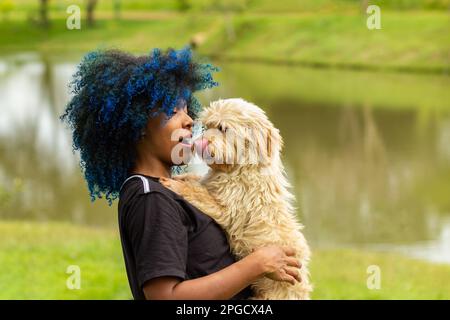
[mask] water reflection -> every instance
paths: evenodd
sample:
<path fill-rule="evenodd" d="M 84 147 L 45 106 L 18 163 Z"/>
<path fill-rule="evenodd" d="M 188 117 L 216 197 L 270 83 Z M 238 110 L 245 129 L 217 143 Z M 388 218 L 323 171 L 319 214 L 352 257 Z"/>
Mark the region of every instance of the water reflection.
<path fill-rule="evenodd" d="M 285 140 L 284 159 L 296 192 L 300 216 L 306 226 L 305 233 L 314 246 L 361 246 L 383 250 L 396 250 L 429 260 L 450 262 L 449 216 L 450 210 L 450 116 L 434 95 L 444 92 L 438 88 L 449 80 L 437 78 L 423 85 L 411 75 L 403 75 L 413 90 L 420 87 L 421 100 L 407 98 L 408 87 L 395 87 L 396 76 L 377 74 L 372 80 L 380 92 L 374 94 L 372 99 L 344 87 L 329 93 L 345 90 L 345 98 L 333 102 L 321 98 L 329 87 L 321 87 L 319 79 L 333 83 L 342 78 L 344 84 L 357 86 L 358 78 L 370 79 L 370 75 L 349 75 L 299 69 L 298 74 L 287 72 L 280 67 L 222 65 L 221 87 L 202 95 L 203 102 L 220 97 L 242 96 L 265 107 L 272 120 L 280 129 Z M 0 59 L 0 219 L 67 220 L 80 223 L 116 226 L 116 204 L 111 208 L 101 201 L 91 203 L 78 164 L 77 156 L 72 153 L 69 132 L 58 119 L 69 96 L 67 84 L 75 68 L 75 63 L 48 61 L 32 54 Z M 386 103 L 381 94 L 396 96 L 395 107 L 379 107 L 376 103 Z M 302 92 L 301 77 L 314 79 L 317 83 L 306 92 Z M 270 79 L 261 82 L 261 74 L 271 75 L 272 82 L 289 84 L 286 88 L 267 86 Z M 319 92 L 317 100 L 312 93 L 313 89 Z M 394 87 L 376 83 L 386 81 Z M 425 107 L 421 108 L 413 105 L 416 101 Z"/>
<path fill-rule="evenodd" d="M 305 223 L 308 227 L 309 237 L 322 244 L 345 243 L 371 243 L 375 242 L 398 243 L 407 243 L 435 238 L 440 232 L 441 224 L 432 223 L 431 215 L 444 215 L 450 211 L 446 202 L 440 203 L 429 198 L 431 190 L 423 190 L 434 184 L 440 184 L 449 191 L 450 169 L 449 162 L 441 162 L 436 156 L 439 149 L 433 146 L 439 137 L 434 130 L 430 130 L 422 144 L 416 135 L 414 111 L 395 112 L 375 111 L 366 106 L 362 109 L 321 107 L 320 112 L 314 107 L 302 109 L 302 115 L 294 118 L 282 115 L 289 115 L 289 111 L 276 113 L 272 117 L 282 124 L 296 126 L 296 136 L 286 135 L 286 157 L 290 166 L 290 171 L 295 178 L 300 203 Z"/>
<path fill-rule="evenodd" d="M 99 224 L 115 224 L 114 212 L 103 203 L 90 203 L 87 191 L 79 169 L 76 156 L 72 153 L 70 137 L 58 118 L 69 96 L 67 82 L 74 70 L 74 64 L 55 64 L 29 56 L 4 61 L 0 86 L 0 112 L 0 144 L 1 160 L 0 173 L 1 177 L 0 194 L 1 217 L 10 219 L 69 220 L 80 223 Z"/>

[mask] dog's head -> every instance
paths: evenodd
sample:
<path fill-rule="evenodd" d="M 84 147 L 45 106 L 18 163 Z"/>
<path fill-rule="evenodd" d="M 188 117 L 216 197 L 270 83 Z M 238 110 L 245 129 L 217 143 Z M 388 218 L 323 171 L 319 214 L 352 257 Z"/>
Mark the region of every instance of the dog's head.
<path fill-rule="evenodd" d="M 232 170 L 233 168 L 245 166 L 259 166 L 263 167 L 268 166 L 278 157 L 282 147 L 283 142 L 278 129 L 273 126 L 262 109 L 251 103 L 239 98 L 225 99 L 212 102 L 208 108 L 204 109 L 199 118 L 205 129 L 200 149 L 203 157 L 206 161 L 213 169 L 225 170 Z"/>

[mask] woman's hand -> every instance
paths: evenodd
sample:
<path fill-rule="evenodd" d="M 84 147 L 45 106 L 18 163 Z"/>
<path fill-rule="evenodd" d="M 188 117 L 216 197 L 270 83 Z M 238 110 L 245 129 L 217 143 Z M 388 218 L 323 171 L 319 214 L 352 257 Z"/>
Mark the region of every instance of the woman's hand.
<path fill-rule="evenodd" d="M 177 180 L 169 178 L 164 177 L 160 177 L 159 182 L 167 188 L 180 195 L 182 195 L 189 186 L 185 181 L 177 179 Z"/>
<path fill-rule="evenodd" d="M 258 279 L 265 276 L 277 281 L 285 281 L 293 284 L 300 279 L 298 270 L 301 266 L 298 260 L 294 258 L 295 250 L 291 248 L 272 245 L 259 248 L 247 256 L 223 269 L 209 275 L 193 279 L 182 281 L 178 278 L 174 277 L 157 277 L 146 282 L 143 288 L 144 293 L 147 299 L 168 299 L 172 300 L 181 299 L 185 300 L 202 299 L 214 299 L 223 300 L 231 298 Z"/>
<path fill-rule="evenodd" d="M 301 264 L 295 257 L 295 250 L 290 247 L 284 247 L 273 245 L 259 248 L 253 251 L 252 255 L 258 260 L 265 276 L 276 281 L 285 281 L 294 285 L 296 281 L 301 282 L 300 274 L 298 269 L 301 268 Z"/>

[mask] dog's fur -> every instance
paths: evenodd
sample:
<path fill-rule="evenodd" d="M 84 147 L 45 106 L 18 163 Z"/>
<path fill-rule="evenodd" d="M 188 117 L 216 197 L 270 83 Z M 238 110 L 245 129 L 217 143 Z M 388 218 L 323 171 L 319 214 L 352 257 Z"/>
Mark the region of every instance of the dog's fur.
<path fill-rule="evenodd" d="M 301 262 L 300 274 L 302 281 L 292 285 L 291 283 L 275 281 L 264 276 L 251 285 L 255 295 L 252 299 L 308 299 L 312 288 L 309 282 L 308 263 L 310 256 L 310 250 L 301 231 L 302 227 L 296 218 L 295 209 L 292 204 L 294 197 L 289 191 L 290 187 L 280 157 L 280 153 L 283 143 L 279 132 L 268 119 L 263 110 L 255 105 L 240 99 L 227 99 L 214 102 L 200 114 L 200 120 L 207 129 L 216 128 L 231 130 L 237 135 L 246 138 L 245 147 L 244 163 L 236 164 L 210 164 L 211 171 L 199 182 L 195 176 L 186 175 L 176 181 L 167 179 L 163 184 L 180 194 L 188 201 L 213 218 L 226 232 L 232 252 L 240 259 L 259 247 L 273 244 L 283 246 L 290 246 L 296 249 L 296 256 Z M 236 145 L 227 145 L 224 134 L 211 140 L 207 147 L 210 153 L 228 159 L 236 160 L 238 155 Z M 260 163 L 251 163 L 251 158 L 257 156 L 253 147 L 263 145 L 267 150 L 267 154 L 263 154 Z M 264 132 L 269 140 L 246 136 L 246 128 L 255 129 Z"/>

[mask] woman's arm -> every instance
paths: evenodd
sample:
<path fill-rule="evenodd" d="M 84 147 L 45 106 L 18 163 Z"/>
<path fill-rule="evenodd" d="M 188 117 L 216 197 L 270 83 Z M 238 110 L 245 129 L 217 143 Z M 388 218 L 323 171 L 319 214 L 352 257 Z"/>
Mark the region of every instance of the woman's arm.
<path fill-rule="evenodd" d="M 207 300 L 226 300 L 231 298 L 241 291 L 257 279 L 266 275 L 275 280 L 280 281 L 286 281 L 294 284 L 296 280 L 300 281 L 298 269 L 296 269 L 301 267 L 297 259 L 294 258 L 295 251 L 291 248 L 274 246 L 268 246 L 259 249 L 237 262 L 217 272 L 206 276 L 191 280 L 181 281 L 175 277 L 160 277 L 152 279 L 146 282 L 143 289 L 146 298 L 160 300 L 194 300 L 198 299 Z"/>

